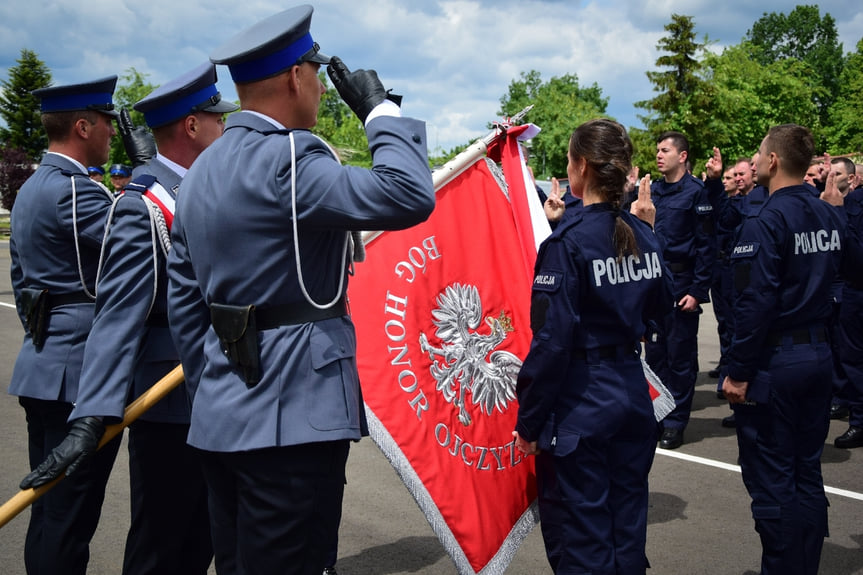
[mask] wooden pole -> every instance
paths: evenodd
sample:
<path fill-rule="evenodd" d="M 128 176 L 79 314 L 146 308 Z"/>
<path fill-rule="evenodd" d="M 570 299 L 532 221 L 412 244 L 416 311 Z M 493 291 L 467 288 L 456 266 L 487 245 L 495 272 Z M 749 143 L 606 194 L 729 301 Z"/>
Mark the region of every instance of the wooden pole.
<path fill-rule="evenodd" d="M 122 422 L 106 426 L 105 432 L 99 444 L 99 449 L 120 434 L 128 426 L 184 381 L 183 367 L 179 365 L 130 404 L 125 410 Z M 63 479 L 66 475 L 62 475 L 49 483 L 35 488 L 30 488 L 20 491 L 0 507 L 0 529 L 4 526 L 22 511 Z"/>

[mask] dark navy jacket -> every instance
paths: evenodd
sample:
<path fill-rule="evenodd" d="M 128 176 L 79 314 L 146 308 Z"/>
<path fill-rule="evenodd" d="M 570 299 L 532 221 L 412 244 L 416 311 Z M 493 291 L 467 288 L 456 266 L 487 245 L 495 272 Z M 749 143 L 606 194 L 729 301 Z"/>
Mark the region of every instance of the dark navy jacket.
<path fill-rule="evenodd" d="M 646 398 L 648 390 L 640 364 L 632 351 L 644 334 L 647 321 L 660 319 L 672 309 L 671 278 L 663 261 L 658 242 L 649 226 L 626 211 L 620 215 L 633 229 L 641 254 L 640 259 L 630 255 L 617 262 L 612 242 L 614 214 L 609 204 L 601 203 L 582 207 L 570 216 L 569 211 L 561 224 L 542 245 L 537 258 L 531 304 L 532 344 L 518 377 L 519 416 L 516 430 L 528 441 L 549 442 L 549 422 L 554 418 L 556 427 L 575 433 L 600 426 L 601 422 L 580 420 L 579 397 L 592 383 L 576 376 L 578 353 L 588 354 L 588 350 L 627 350 L 636 363 L 636 378 L 631 387 Z M 641 403 L 649 416 L 653 418 L 651 405 L 649 399 Z"/>
<path fill-rule="evenodd" d="M 780 189 L 771 194 L 758 213 L 746 219 L 731 254 L 734 279 L 734 332 L 729 354 L 729 375 L 736 380 L 750 381 L 757 371 L 769 333 L 779 333 L 824 326 L 831 316 L 831 284 L 839 266 L 844 226 L 842 211 L 813 196 L 808 187 L 801 184 Z"/>
<path fill-rule="evenodd" d="M 660 242 L 663 256 L 674 277 L 674 296 L 677 301 L 685 295 L 691 295 L 701 302 L 709 302 L 709 291 L 712 281 L 715 246 L 713 206 L 707 191 L 701 181 L 687 173 L 677 182 L 669 184 L 663 179 L 655 181 L 651 186 L 651 196 L 656 208 L 654 230 Z"/>

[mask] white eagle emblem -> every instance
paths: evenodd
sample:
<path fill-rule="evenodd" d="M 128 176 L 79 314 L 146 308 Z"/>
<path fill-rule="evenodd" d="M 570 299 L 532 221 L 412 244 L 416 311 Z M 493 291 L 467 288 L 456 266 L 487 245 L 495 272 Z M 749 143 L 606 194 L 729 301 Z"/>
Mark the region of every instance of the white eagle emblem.
<path fill-rule="evenodd" d="M 503 413 L 510 401 L 515 399 L 516 378 L 522 364 L 518 357 L 506 351 L 495 351 L 496 347 L 506 339 L 507 333 L 513 331 L 510 320 L 502 310 L 498 318 L 486 317 L 485 322 L 491 330 L 486 336 L 475 331 L 482 321 L 482 305 L 479 292 L 475 286 L 466 286 L 456 283 L 447 287 L 436 299 L 438 308 L 432 311 L 434 324 L 437 328 L 435 334 L 443 342 L 439 348 L 433 347 L 424 333 L 419 336 L 422 351 L 427 352 L 432 363 L 430 371 L 437 382 L 436 389 L 441 392 L 448 403 L 452 403 L 459 408 L 459 420 L 465 425 L 470 425 L 471 419 L 465 408 L 465 390 L 470 391 L 474 405 L 479 404 L 480 411 L 490 415 L 494 408 Z"/>

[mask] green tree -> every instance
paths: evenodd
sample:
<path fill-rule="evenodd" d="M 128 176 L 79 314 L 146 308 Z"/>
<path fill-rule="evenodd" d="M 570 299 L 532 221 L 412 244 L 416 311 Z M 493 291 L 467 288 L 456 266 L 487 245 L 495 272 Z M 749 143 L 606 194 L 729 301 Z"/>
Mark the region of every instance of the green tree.
<path fill-rule="evenodd" d="M 785 59 L 793 59 L 807 63 L 823 88 L 811 96 L 818 107 L 823 125 L 827 123 L 830 107 L 837 97 L 840 89 L 840 77 L 845 61 L 842 44 L 838 42 L 838 34 L 835 21 L 829 13 L 821 17 L 818 5 L 798 5 L 789 14 L 765 13 L 747 33 L 746 39 L 760 50 L 752 54 L 761 64 L 766 65 Z"/>
<path fill-rule="evenodd" d="M 585 121 L 599 117 L 605 117 L 608 99 L 603 97 L 601 88 L 595 83 L 588 87 L 581 87 L 576 74 L 568 74 L 561 77 L 553 77 L 544 84 L 539 71 L 532 70 L 520 74 L 519 79 L 511 81 L 507 94 L 501 98 L 501 109 L 498 113 L 505 117 L 513 116 L 530 104 L 535 105 L 525 119 L 543 129 L 531 143 L 530 164 L 537 178 L 565 177 L 569 139 L 576 127 Z"/>
<path fill-rule="evenodd" d="M 863 38 L 857 43 L 856 52 L 849 55 L 840 79 L 840 89 L 829 113 L 829 128 L 826 132 L 829 145 L 829 151 L 834 154 L 842 154 L 854 152 L 863 152 Z"/>
<path fill-rule="evenodd" d="M 713 138 L 712 142 L 704 142 L 711 148 L 715 145 L 721 149 L 725 158 L 748 157 L 754 153 L 770 127 L 788 122 L 808 126 L 818 136 L 820 129 L 818 110 L 811 96 L 823 90 L 807 63 L 793 59 L 782 59 L 765 64 L 759 63 L 756 56 L 758 48 L 745 41 L 738 45 L 729 47 L 720 54 L 708 54 L 704 61 L 705 79 L 712 86 L 703 110 L 704 122 Z M 699 158 L 699 171 L 707 158 L 706 154 Z"/>
<path fill-rule="evenodd" d="M 146 126 L 143 114 L 133 109 L 134 104 L 152 92 L 156 87 L 146 81 L 147 75 L 139 72 L 132 66 L 124 74 L 120 75 L 119 80 L 112 99 L 117 110 L 126 108 L 129 112 L 133 122 L 136 126 Z M 131 163 L 124 147 L 121 136 L 118 132 L 111 142 L 111 149 L 109 157 L 109 164 L 119 163 L 128 165 Z"/>
<path fill-rule="evenodd" d="M 710 40 L 705 36 L 702 42 L 697 41 L 693 19 L 689 16 L 672 14 L 671 20 L 664 28 L 669 34 L 658 41 L 657 50 L 663 53 L 655 62 L 660 71 L 649 71 L 645 73 L 653 86 L 653 91 L 658 93 L 653 99 L 636 102 L 635 106 L 649 111 L 646 116 L 639 116 L 646 128 L 647 134 L 633 133 L 640 144 L 636 151 L 634 162 L 645 170 L 650 169 L 655 165 L 655 138 L 664 131 L 675 130 L 684 133 L 690 141 L 690 158 L 704 157 L 714 138 L 706 122 L 703 111 L 712 94 L 712 86 L 701 77 L 702 65 L 700 58 Z"/>
<path fill-rule="evenodd" d="M 10 67 L 8 80 L 0 80 L 0 115 L 6 123 L 6 128 L 0 127 L 0 142 L 11 148 L 23 150 L 32 161 L 39 161 L 48 144 L 47 137 L 41 124 L 39 100 L 30 93 L 34 90 L 50 86 L 52 78 L 50 71 L 32 50 L 22 49 L 16 66 Z"/>

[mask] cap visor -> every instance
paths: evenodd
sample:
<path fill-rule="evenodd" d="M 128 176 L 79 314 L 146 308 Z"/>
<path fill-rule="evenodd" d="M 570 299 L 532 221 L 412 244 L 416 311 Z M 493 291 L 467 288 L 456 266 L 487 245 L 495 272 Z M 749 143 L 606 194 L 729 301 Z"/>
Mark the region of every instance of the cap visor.
<path fill-rule="evenodd" d="M 238 110 L 240 106 L 228 101 L 222 100 L 214 105 L 202 109 L 202 111 L 213 113 L 221 113 L 221 114 L 233 112 Z"/>
<path fill-rule="evenodd" d="M 323 52 L 318 51 L 314 55 L 310 57 L 305 60 L 306 61 L 312 62 L 324 65 L 329 64 L 331 57 L 322 53 Z"/>

